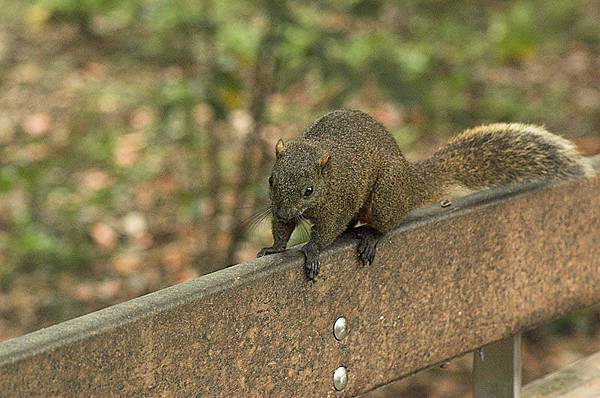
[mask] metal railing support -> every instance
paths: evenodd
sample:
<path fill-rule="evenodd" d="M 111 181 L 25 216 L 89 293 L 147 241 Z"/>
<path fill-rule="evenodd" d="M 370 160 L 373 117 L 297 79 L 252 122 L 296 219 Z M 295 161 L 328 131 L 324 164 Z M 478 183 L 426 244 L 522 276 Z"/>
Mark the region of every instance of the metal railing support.
<path fill-rule="evenodd" d="M 475 398 L 519 398 L 521 387 L 521 334 L 516 335 L 483 347 L 474 352 L 473 373 L 473 390 Z"/>

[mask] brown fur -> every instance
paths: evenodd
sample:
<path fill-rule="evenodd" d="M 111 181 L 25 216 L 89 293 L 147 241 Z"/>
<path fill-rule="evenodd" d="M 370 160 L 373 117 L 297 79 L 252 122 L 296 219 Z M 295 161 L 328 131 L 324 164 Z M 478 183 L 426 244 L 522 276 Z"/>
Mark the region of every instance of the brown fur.
<path fill-rule="evenodd" d="M 450 186 L 467 188 L 473 190 L 490 187 L 538 180 L 563 179 L 578 176 L 590 176 L 594 173 L 587 161 L 578 154 L 572 143 L 535 125 L 496 123 L 467 130 L 451 140 L 447 146 L 436 152 L 432 158 L 416 164 L 423 174 L 429 176 L 430 184 L 442 186 L 446 189 Z"/>
<path fill-rule="evenodd" d="M 316 255 L 316 272 L 318 272 L 318 251 L 333 241 L 348 227 L 361 220 L 380 233 L 386 233 L 399 225 L 407 213 L 415 207 L 440 199 L 454 192 L 535 180 L 590 175 L 591 169 L 569 142 L 537 126 L 517 124 L 494 124 L 467 130 L 452 140 L 428 160 L 410 163 L 405 159 L 391 134 L 380 124 L 367 114 L 356 110 L 336 110 L 322 117 L 306 130 L 302 136 L 286 144 L 280 141 L 276 145 L 277 158 L 272 171 L 271 199 L 272 203 L 274 246 L 261 250 L 262 255 L 284 250 L 289 237 L 298 221 L 303 217 L 313 223 L 311 240 L 304 248 L 308 260 Z M 307 188 L 312 192 L 307 197 Z"/>

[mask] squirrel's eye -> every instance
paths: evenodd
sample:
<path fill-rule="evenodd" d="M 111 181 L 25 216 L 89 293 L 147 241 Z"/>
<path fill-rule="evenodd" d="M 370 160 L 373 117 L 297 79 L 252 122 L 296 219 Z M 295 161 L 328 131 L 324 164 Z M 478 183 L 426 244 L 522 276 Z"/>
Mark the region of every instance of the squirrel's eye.
<path fill-rule="evenodd" d="M 268 182 L 271 187 L 273 184 L 273 178 L 271 175 L 268 179 Z"/>
<path fill-rule="evenodd" d="M 304 197 L 307 198 L 311 196 L 313 192 L 313 188 L 314 187 L 310 186 L 308 187 L 307 187 L 304 193 Z"/>

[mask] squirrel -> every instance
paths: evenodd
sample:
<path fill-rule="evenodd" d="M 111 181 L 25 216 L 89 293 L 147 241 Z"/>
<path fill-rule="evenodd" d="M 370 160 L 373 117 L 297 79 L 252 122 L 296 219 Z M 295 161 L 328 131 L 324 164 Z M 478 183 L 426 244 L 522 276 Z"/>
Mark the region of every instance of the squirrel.
<path fill-rule="evenodd" d="M 360 222 L 368 225 L 359 237 L 358 256 L 363 265 L 371 264 L 374 260 L 377 243 L 383 235 L 399 226 L 405 216 L 414 208 L 435 202 L 461 190 L 473 191 L 497 186 L 542 180 L 593 176 L 593 169 L 568 140 L 553 134 L 536 125 L 496 123 L 469 129 L 460 134 L 426 160 L 411 162 L 406 160 L 394 138 L 388 130 L 368 114 L 357 110 L 335 110 L 321 117 L 298 138 L 285 143 L 280 138 L 275 147 L 276 158 L 269 178 L 273 245 L 260 250 L 258 257 L 284 251 L 291 235 L 298 223 L 307 220 L 312 224 L 310 240 L 300 249 L 305 257 L 305 272 L 308 279 L 314 280 L 319 272 L 319 252 L 331 243 L 346 230 Z"/>

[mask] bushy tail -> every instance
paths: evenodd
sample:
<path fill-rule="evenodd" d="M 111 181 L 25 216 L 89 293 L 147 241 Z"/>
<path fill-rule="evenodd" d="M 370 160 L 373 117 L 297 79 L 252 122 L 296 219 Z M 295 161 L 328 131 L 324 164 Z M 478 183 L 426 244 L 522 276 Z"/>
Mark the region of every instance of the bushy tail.
<path fill-rule="evenodd" d="M 437 152 L 421 165 L 434 171 L 449 186 L 456 186 L 474 189 L 524 182 L 554 179 L 565 179 L 573 177 L 589 177 L 595 173 L 587 159 L 581 156 L 570 141 L 549 132 L 540 126 L 520 124 L 507 124 L 500 123 L 481 126 L 467 130 L 450 141 L 448 145 Z"/>

